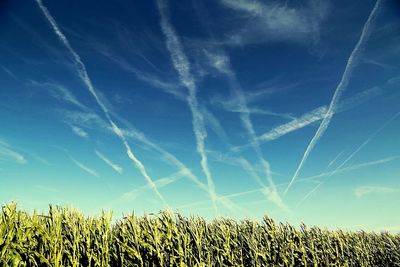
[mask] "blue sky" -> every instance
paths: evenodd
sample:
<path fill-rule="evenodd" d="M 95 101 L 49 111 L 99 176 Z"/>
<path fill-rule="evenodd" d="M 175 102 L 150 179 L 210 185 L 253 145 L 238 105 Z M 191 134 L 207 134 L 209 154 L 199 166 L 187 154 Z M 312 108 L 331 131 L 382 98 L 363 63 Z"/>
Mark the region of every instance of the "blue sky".
<path fill-rule="evenodd" d="M 33 0 L 29 1 L 3 1 L 0 5 L 0 152 L 1 204 L 15 200 L 25 209 L 46 210 L 49 203 L 76 207 L 89 214 L 97 214 L 103 209 L 112 209 L 116 217 L 128 212 L 149 213 L 169 208 L 187 215 L 200 215 L 210 219 L 219 216 L 259 219 L 264 215 L 298 225 L 302 221 L 308 224 L 331 228 L 399 231 L 400 214 L 396 211 L 400 201 L 400 138 L 400 90 L 400 4 L 394 0 L 366 1 L 258 1 L 242 0 L 166 1 L 55 1 Z"/>

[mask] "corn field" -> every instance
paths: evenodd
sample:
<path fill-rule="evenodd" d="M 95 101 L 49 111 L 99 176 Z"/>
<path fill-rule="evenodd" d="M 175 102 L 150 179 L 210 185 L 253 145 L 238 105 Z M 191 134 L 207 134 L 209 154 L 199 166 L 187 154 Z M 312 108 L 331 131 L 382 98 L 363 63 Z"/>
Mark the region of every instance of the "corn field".
<path fill-rule="evenodd" d="M 112 266 L 400 266 L 400 234 L 330 231 L 314 227 L 309 228 L 304 225 L 297 229 L 287 224 L 278 224 L 266 216 L 261 223 L 246 220 L 239 222 L 227 219 L 219 219 L 209 223 L 203 219 L 195 217 L 188 218 L 166 212 L 162 212 L 155 216 L 139 216 L 130 215 L 112 224 L 111 213 L 104 212 L 100 217 L 86 217 L 77 210 L 51 206 L 47 214 L 29 214 L 18 209 L 14 202 L 3 207 L 0 217 L 0 266 L 91 266 L 95 267 Z"/>

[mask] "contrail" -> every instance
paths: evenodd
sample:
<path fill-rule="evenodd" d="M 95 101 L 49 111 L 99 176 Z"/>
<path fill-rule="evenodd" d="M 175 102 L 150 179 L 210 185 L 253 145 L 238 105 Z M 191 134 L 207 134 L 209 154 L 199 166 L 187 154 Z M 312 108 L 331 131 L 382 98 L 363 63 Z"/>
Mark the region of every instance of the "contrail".
<path fill-rule="evenodd" d="M 338 154 L 332 161 L 331 160 L 325 170 L 329 169 L 331 165 L 332 166 L 338 159 L 339 157 L 340 159 L 340 157 L 343 153 L 345 151 L 342 151 L 339 153 Z"/>
<path fill-rule="evenodd" d="M 110 50 L 103 47 L 97 49 L 100 54 L 101 54 L 113 62 L 118 65 L 124 70 L 133 74 L 135 77 L 143 82 L 147 83 L 156 88 L 160 89 L 165 92 L 173 95 L 180 100 L 184 100 L 185 96 L 184 91 L 178 89 L 182 89 L 180 84 L 175 84 L 171 82 L 166 80 L 162 80 L 156 76 L 145 72 L 141 71 L 133 66 L 126 60 L 112 53 Z"/>
<path fill-rule="evenodd" d="M 367 39 L 370 33 L 370 28 L 373 21 L 379 8 L 381 0 L 377 0 L 374 7 L 369 16 L 367 21 L 364 26 L 360 37 L 356 45 L 351 53 L 346 65 L 344 72 L 332 98 L 327 112 L 318 129 L 314 136 L 310 142 L 289 184 L 285 190 L 284 195 L 286 194 L 296 179 L 298 175 L 309 155 L 312 150 L 326 130 L 332 118 L 334 112 L 342 94 L 346 89 L 348 85 L 350 77 L 359 57 L 360 49 Z"/>
<path fill-rule="evenodd" d="M 262 142 L 271 141 L 280 138 L 280 137 L 296 130 L 300 129 L 324 118 L 327 112 L 327 107 L 323 106 L 306 113 L 299 118 L 293 120 L 289 122 L 276 127 L 256 139 Z"/>
<path fill-rule="evenodd" d="M 68 155 L 72 162 L 78 166 L 80 168 L 86 172 L 96 177 L 99 177 L 99 174 L 93 169 L 85 165 L 74 158 L 72 156 Z"/>
<path fill-rule="evenodd" d="M 348 172 L 376 165 L 387 163 L 396 160 L 400 159 L 400 156 L 393 156 L 391 157 L 385 158 L 378 160 L 361 163 L 353 166 L 340 169 L 335 174 Z M 262 193 L 263 188 L 258 188 L 250 190 L 234 193 L 228 195 L 220 196 L 227 199 L 239 197 L 256 193 Z M 333 171 L 331 172 L 326 172 L 316 175 L 308 177 L 297 179 L 296 182 L 302 182 L 311 181 L 320 178 L 333 175 Z M 207 203 L 209 202 L 206 200 L 204 201 L 200 201 L 183 205 L 177 208 L 186 208 Z M 275 186 L 287 186 L 288 182 L 280 183 Z"/>
<path fill-rule="evenodd" d="M 87 72 L 86 68 L 79 55 L 73 49 L 65 35 L 61 31 L 58 26 L 55 20 L 44 5 L 41 0 L 35 0 L 40 8 L 48 21 L 51 25 L 55 33 L 59 39 L 70 53 L 73 59 L 78 74 L 81 79 L 87 88 L 103 111 L 107 119 L 110 124 L 113 131 L 121 140 L 126 150 L 128 156 L 134 163 L 148 183 L 153 190 L 163 203 L 164 205 L 168 206 L 165 200 L 156 187 L 154 182 L 152 178 L 150 177 L 141 161 L 134 155 L 120 128 L 112 120 L 106 107 L 100 100 L 98 96 L 90 78 Z"/>
<path fill-rule="evenodd" d="M 11 160 L 19 164 L 26 164 L 27 162 L 27 161 L 24 156 L 11 149 L 9 145 L 7 143 L 0 140 L 0 162 L 3 160 Z"/>
<path fill-rule="evenodd" d="M 251 144 L 261 165 L 264 170 L 268 183 L 268 187 L 264 185 L 259 178 L 255 177 L 258 182 L 263 188 L 263 192 L 269 200 L 285 211 L 289 211 L 287 207 L 283 202 L 279 195 L 272 177 L 272 173 L 270 165 L 268 161 L 264 159 L 252 122 L 250 116 L 250 111 L 247 105 L 247 102 L 237 78 L 230 65 L 229 58 L 222 52 L 219 54 L 211 54 L 206 51 L 206 56 L 212 61 L 214 68 L 219 71 L 227 77 L 230 88 L 233 95 L 237 101 L 238 109 L 240 110 L 239 117 L 243 126 L 247 132 Z M 252 168 L 249 164 L 244 170 L 248 171 Z M 251 174 L 256 172 L 250 172 Z"/>
<path fill-rule="evenodd" d="M 336 174 L 350 171 L 371 166 L 377 165 L 397 160 L 400 158 L 400 156 L 391 156 L 393 157 L 389 157 L 378 160 L 368 162 L 359 164 L 344 168 L 338 169 L 334 171 L 323 173 L 316 175 L 298 179 L 298 182 L 302 181 L 306 181 L 313 180 L 319 178 L 329 176 L 333 176 L 331 175 Z"/>
<path fill-rule="evenodd" d="M 154 182 L 157 186 L 157 188 L 161 188 L 173 183 L 181 179 L 187 175 L 187 173 L 185 173 L 189 170 L 178 170 L 180 171 L 174 173 L 170 175 L 159 179 Z M 120 197 L 120 200 L 131 199 L 132 199 L 139 195 L 146 190 L 149 189 L 148 185 L 145 185 L 125 193 Z"/>
<path fill-rule="evenodd" d="M 303 199 L 300 200 L 296 206 L 297 209 L 305 200 L 306 200 L 322 185 L 323 185 L 324 182 L 318 182 L 317 180 L 317 185 L 304 196 Z M 323 172 L 324 173 L 332 166 L 343 153 L 343 151 L 341 151 L 334 159 L 330 161 L 328 165 Z M 334 170 L 329 176 L 333 175 L 335 172 Z M 339 167 L 335 170 L 340 169 L 340 167 Z"/>
<path fill-rule="evenodd" d="M 322 182 L 318 182 L 317 185 L 304 196 L 303 199 L 300 200 L 296 206 L 297 209 L 305 200 L 307 200 L 320 186 L 324 183 Z"/>
<path fill-rule="evenodd" d="M 338 171 L 343 170 L 343 166 L 348 162 L 365 146 L 377 135 L 394 120 L 400 115 L 400 112 L 398 112 L 388 120 L 366 140 L 348 157 L 334 170 L 331 172 L 325 180 L 336 174 Z M 313 193 L 322 185 L 325 183 L 322 181 L 301 200 L 297 206 L 298 206 L 303 202 Z M 328 166 L 327 169 L 331 165 L 332 161 Z M 334 158 L 337 159 L 338 157 Z M 338 154 L 341 155 L 341 154 L 342 153 Z"/>
<path fill-rule="evenodd" d="M 196 175 L 194 175 L 190 169 L 174 155 L 160 146 L 156 144 L 151 140 L 147 138 L 145 134 L 135 128 L 131 123 L 114 112 L 110 110 L 110 115 L 118 121 L 120 124 L 127 128 L 122 130 L 124 135 L 129 141 L 129 139 L 137 141 L 144 145 L 148 148 L 153 150 L 161 155 L 161 159 L 171 166 L 176 168 L 181 171 L 187 170 L 187 178 L 208 194 L 208 187 L 202 182 L 199 179 Z M 88 113 L 83 113 L 81 112 L 68 115 L 69 119 L 73 123 L 81 126 L 87 128 L 95 127 L 105 131 L 108 133 L 111 132 L 113 135 L 114 133 L 110 126 L 101 118 L 96 114 L 91 111 Z M 228 203 L 230 200 L 216 199 L 227 208 L 231 210 L 238 210 L 238 207 L 233 203 Z M 218 193 L 216 196 L 218 197 Z"/>
<path fill-rule="evenodd" d="M 279 138 L 289 133 L 297 130 L 307 126 L 313 123 L 324 119 L 328 112 L 328 106 L 321 106 L 313 110 L 305 113 L 300 117 L 293 120 L 289 122 L 276 127 L 257 138 L 261 142 L 265 142 L 274 140 Z M 377 87 L 373 87 L 344 100 L 336 105 L 334 113 L 338 113 L 343 112 L 360 104 L 367 100 L 367 99 L 380 93 L 380 89 Z"/>
<path fill-rule="evenodd" d="M 338 172 L 342 170 L 344 170 L 343 167 L 346 163 L 352 159 L 361 149 L 365 146 L 380 132 L 388 125 L 400 115 L 400 111 L 388 120 L 376 131 L 366 140 L 348 157 L 334 170 L 330 173 L 326 179 L 327 179 L 334 175 Z M 321 182 L 313 189 L 301 200 L 297 206 L 297 207 L 303 202 L 313 193 L 322 185 L 325 183 Z M 328 166 L 328 167 L 332 164 L 329 164 Z"/>
<path fill-rule="evenodd" d="M 158 0 L 157 3 L 161 18 L 161 26 L 164 36 L 165 34 L 167 48 L 171 55 L 172 62 L 177 72 L 184 87 L 188 89 L 187 101 L 192 114 L 192 123 L 197 145 L 197 150 L 201 157 L 201 161 L 200 163 L 207 180 L 209 194 L 213 204 L 215 212 L 217 213 L 215 186 L 212 177 L 208 164 L 208 161 L 204 146 L 205 146 L 205 139 L 207 135 L 202 114 L 200 110 L 196 95 L 196 91 L 197 91 L 194 79 L 190 72 L 190 64 L 183 50 L 181 43 L 172 26 L 166 13 L 166 3 L 162 0 Z"/>
<path fill-rule="evenodd" d="M 359 186 L 361 187 L 357 187 L 354 191 L 354 194 L 359 198 L 365 195 L 373 193 L 387 194 L 390 193 L 398 193 L 400 192 L 400 188 L 387 187 L 379 186 Z"/>
<path fill-rule="evenodd" d="M 257 139 L 260 143 L 273 141 L 285 135 L 303 128 L 312 124 L 318 121 L 323 120 L 326 115 L 328 110 L 328 106 L 321 106 L 314 109 L 303 114 L 299 117 L 292 120 L 288 122 L 275 127 L 269 131 L 257 137 Z M 349 98 L 345 99 L 338 104 L 335 109 L 335 114 L 346 111 L 363 103 L 369 99 L 381 93 L 381 89 L 375 86 L 371 88 L 357 94 Z M 234 147 L 232 150 L 236 152 L 241 150 L 252 146 L 251 142 L 250 144 Z"/>
<path fill-rule="evenodd" d="M 254 178 L 261 187 L 260 192 L 261 190 L 262 194 L 266 196 L 266 198 L 277 206 L 284 211 L 289 212 L 290 212 L 290 210 L 282 201 L 278 194 L 274 183 L 272 190 L 263 183 L 253 166 L 245 159 L 241 157 L 237 160 L 242 167 L 250 176 Z"/>
<path fill-rule="evenodd" d="M 115 171 L 119 173 L 120 174 L 122 174 L 123 170 L 123 168 L 118 165 L 114 163 L 101 153 L 97 150 L 95 150 L 95 154 L 108 165 Z"/>
<path fill-rule="evenodd" d="M 89 134 L 87 132 L 80 128 L 76 126 L 72 125 L 70 125 L 71 128 L 74 134 L 78 135 L 79 137 L 86 138 L 86 139 L 89 138 Z"/>
<path fill-rule="evenodd" d="M 335 171 L 341 168 L 348 162 L 365 146 L 377 135 L 385 128 L 394 120 L 400 115 L 400 112 L 398 112 L 388 120 L 377 130 L 367 139 L 345 160 L 337 167 Z"/>

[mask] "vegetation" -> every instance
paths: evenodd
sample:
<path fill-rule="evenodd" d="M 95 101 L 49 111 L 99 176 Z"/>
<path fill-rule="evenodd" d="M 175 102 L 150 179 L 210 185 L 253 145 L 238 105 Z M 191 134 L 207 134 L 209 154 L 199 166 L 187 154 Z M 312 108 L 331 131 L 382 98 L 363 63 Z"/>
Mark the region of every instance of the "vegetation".
<path fill-rule="evenodd" d="M 324 230 L 315 227 L 307 228 L 304 224 L 298 229 L 286 224 L 277 224 L 268 217 L 264 217 L 262 223 L 247 221 L 237 222 L 226 219 L 221 219 L 208 223 L 201 218 L 188 218 L 164 212 L 156 216 L 147 216 L 139 217 L 132 215 L 125 217 L 115 223 L 111 223 L 111 213 L 104 213 L 99 217 L 86 217 L 76 210 L 50 206 L 48 214 L 44 215 L 36 214 L 30 215 L 24 211 L 18 210 L 14 202 L 3 207 L 0 217 L 0 266 L 147 266 L 400 266 L 400 236 L 387 233 L 376 233 L 333 231 Z"/>

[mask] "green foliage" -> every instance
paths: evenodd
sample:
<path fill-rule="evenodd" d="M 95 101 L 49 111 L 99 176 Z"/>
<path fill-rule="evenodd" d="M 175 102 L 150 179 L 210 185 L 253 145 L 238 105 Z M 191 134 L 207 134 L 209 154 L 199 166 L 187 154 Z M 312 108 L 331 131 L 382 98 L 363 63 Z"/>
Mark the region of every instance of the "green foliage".
<path fill-rule="evenodd" d="M 18 210 L 14 202 L 3 207 L 0 216 L 0 266 L 71 266 L 75 267 L 82 266 L 102 267 L 107 266 L 250 266 L 400 266 L 400 235 L 358 232 L 330 231 L 317 228 L 307 228 L 304 224 L 298 229 L 286 224 L 277 224 L 266 216 L 261 223 L 246 221 L 238 222 L 221 218 L 208 224 L 203 218 L 185 218 L 179 215 L 163 212 L 156 216 L 147 216 L 139 217 L 131 215 L 111 224 L 111 213 L 104 213 L 99 217 L 86 217 L 76 210 L 50 206 L 48 214 L 44 215 L 35 214 L 30 215 L 23 211 Z"/>

